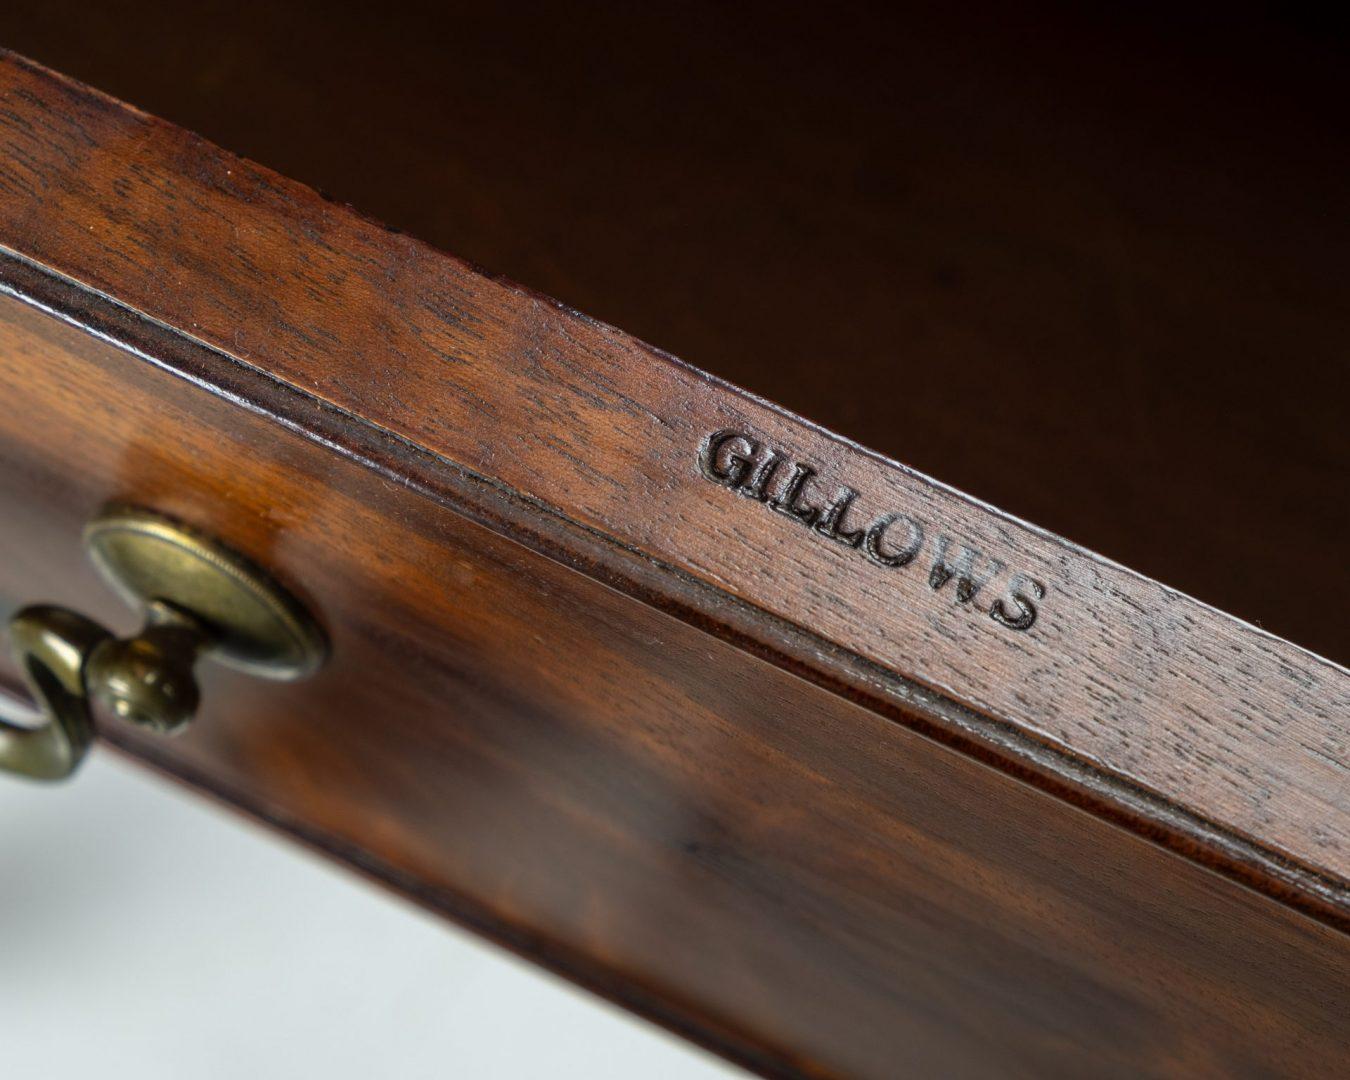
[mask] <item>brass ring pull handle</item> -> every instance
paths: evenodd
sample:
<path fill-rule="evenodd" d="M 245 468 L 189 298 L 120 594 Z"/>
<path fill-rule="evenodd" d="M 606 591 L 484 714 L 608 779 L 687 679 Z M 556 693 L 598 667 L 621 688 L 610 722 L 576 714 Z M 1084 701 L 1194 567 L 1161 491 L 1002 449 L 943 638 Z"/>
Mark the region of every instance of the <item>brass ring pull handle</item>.
<path fill-rule="evenodd" d="M 0 769 L 40 779 L 58 780 L 75 771 L 93 740 L 92 701 L 121 718 L 158 732 L 176 732 L 192 718 L 200 701 L 194 667 L 201 656 L 268 679 L 293 680 L 312 674 L 324 663 L 328 649 L 324 635 L 310 614 L 262 570 L 216 541 L 174 521 L 142 509 L 120 506 L 107 509 L 84 530 L 85 547 L 104 578 L 131 605 L 144 608 L 145 624 L 136 636 L 120 640 L 91 620 L 65 608 L 43 605 L 23 608 L 8 623 L 12 652 L 43 714 L 40 725 L 31 728 L 0 721 Z"/>

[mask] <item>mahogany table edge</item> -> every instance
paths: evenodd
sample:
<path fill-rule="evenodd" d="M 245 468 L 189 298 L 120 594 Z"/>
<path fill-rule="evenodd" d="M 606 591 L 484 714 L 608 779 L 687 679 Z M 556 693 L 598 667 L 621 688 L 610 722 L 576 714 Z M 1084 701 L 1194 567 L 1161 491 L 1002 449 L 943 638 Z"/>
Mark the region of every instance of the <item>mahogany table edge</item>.
<path fill-rule="evenodd" d="M 1178 803 L 1163 798 L 994 717 L 985 716 L 760 608 L 601 534 L 547 506 L 352 415 L 0 245 L 0 290 L 200 387 L 249 408 L 512 539 L 926 736 L 1127 830 L 1338 930 L 1350 932 L 1350 898 L 1339 881 L 1281 856 Z M 216 791 L 221 799 L 270 822 L 244 798 Z M 315 847 L 325 846 L 296 824 L 281 828 Z M 419 899 L 414 888 L 375 872 L 398 891 Z M 700 371 L 699 375 L 726 392 L 744 392 Z M 511 934 L 499 931 L 490 935 L 510 945 Z M 175 771 L 167 762 L 149 763 L 161 771 Z M 566 966 L 549 964 L 586 984 Z M 457 920 L 476 927 L 478 921 L 455 914 Z M 210 786 L 180 775 L 192 787 Z"/>

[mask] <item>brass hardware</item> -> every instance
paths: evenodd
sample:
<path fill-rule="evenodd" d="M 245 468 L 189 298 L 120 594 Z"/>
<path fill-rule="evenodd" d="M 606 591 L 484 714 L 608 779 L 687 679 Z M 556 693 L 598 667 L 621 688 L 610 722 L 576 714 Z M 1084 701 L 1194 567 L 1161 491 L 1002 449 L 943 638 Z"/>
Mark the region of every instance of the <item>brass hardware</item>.
<path fill-rule="evenodd" d="M 29 729 L 0 720 L 0 768 L 39 779 L 62 779 L 78 766 L 94 737 L 90 700 L 124 719 L 154 731 L 170 733 L 183 727 L 196 712 L 200 696 L 193 668 L 201 655 L 263 678 L 292 681 L 316 672 L 328 655 L 323 632 L 304 608 L 260 569 L 216 541 L 170 519 L 135 507 L 117 506 L 105 511 L 84 530 L 84 544 L 94 564 L 114 590 L 132 606 L 144 608 L 145 622 L 137 636 L 120 640 L 86 617 L 64 608 L 42 605 L 21 609 L 9 622 L 12 651 L 43 713 L 42 723 Z"/>

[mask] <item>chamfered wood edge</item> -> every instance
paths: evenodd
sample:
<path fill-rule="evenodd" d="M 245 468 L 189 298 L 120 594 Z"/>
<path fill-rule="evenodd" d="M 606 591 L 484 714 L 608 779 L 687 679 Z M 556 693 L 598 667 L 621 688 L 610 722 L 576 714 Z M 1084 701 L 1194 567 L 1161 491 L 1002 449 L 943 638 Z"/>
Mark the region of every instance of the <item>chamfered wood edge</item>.
<path fill-rule="evenodd" d="M 568 516 L 551 506 L 454 462 L 0 245 L 0 292 L 113 344 L 139 359 L 272 421 L 544 555 L 981 762 L 1339 930 L 1350 933 L 1350 896 L 1341 881 L 1263 846 L 1184 805 L 1165 798 L 996 717 L 985 715 L 692 575 Z M 679 1018 L 665 1019 L 657 1006 L 616 996 L 603 973 L 586 974 L 589 966 L 545 958 L 546 965 L 686 1036 L 688 1025 Z M 414 885 L 367 866 L 346 849 L 309 836 L 301 823 L 279 823 L 287 831 L 426 903 Z M 694 1041 L 762 1072 L 774 1072 L 753 1050 L 699 1038 Z M 270 821 L 245 794 L 215 791 L 216 796 Z M 476 929 L 479 919 L 436 901 L 435 908 Z M 499 928 L 488 935 L 524 953 L 511 931 Z M 190 785 L 211 787 L 199 778 L 182 776 Z M 167 762 L 152 762 L 163 771 L 175 771 Z M 745 393 L 705 375 L 732 393 Z"/>

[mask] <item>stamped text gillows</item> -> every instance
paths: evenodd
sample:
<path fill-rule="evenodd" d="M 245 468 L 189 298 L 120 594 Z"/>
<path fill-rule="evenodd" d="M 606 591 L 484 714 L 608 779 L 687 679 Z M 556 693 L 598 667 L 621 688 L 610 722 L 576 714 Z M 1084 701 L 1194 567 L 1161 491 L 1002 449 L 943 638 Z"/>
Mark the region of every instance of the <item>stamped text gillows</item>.
<path fill-rule="evenodd" d="M 876 566 L 892 570 L 914 566 L 927 573 L 927 585 L 939 594 L 950 585 L 954 602 L 982 613 L 1010 630 L 1027 631 L 1035 622 L 1047 588 L 1023 573 L 1007 573 L 1005 564 L 912 516 L 898 512 L 865 513 L 858 505 L 860 493 L 846 486 L 825 487 L 814 468 L 737 430 L 723 430 L 707 436 L 699 451 L 699 465 L 705 478 L 765 505 L 824 538 L 855 551 Z"/>

